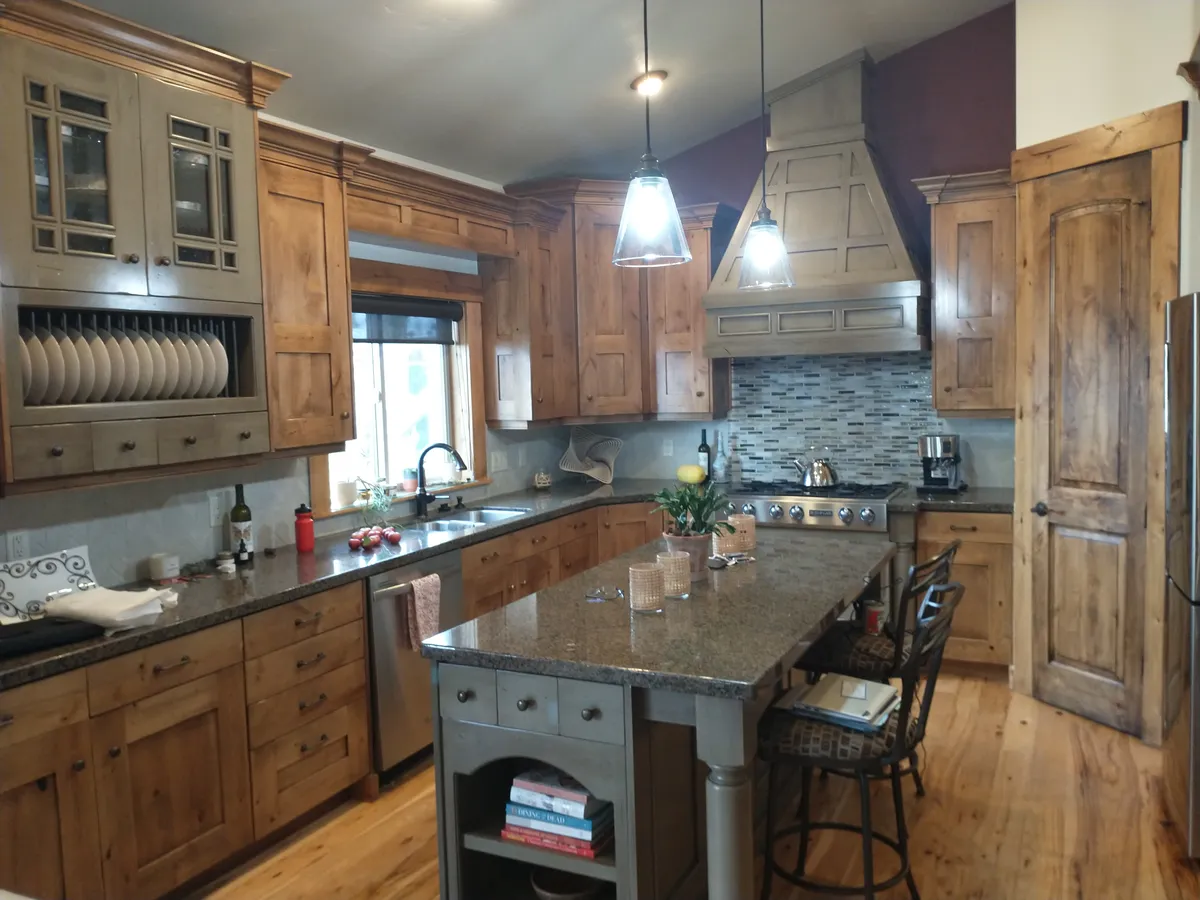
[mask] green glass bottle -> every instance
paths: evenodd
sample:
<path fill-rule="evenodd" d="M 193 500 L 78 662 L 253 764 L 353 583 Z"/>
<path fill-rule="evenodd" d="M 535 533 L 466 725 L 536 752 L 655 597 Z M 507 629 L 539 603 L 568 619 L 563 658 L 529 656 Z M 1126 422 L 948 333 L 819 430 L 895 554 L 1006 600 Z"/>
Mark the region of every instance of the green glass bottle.
<path fill-rule="evenodd" d="M 244 498 L 244 491 L 242 483 L 235 486 L 236 502 L 230 512 L 230 547 L 236 553 L 243 544 L 248 552 L 248 557 L 246 561 L 252 560 L 254 551 L 252 517 L 252 513 Z"/>

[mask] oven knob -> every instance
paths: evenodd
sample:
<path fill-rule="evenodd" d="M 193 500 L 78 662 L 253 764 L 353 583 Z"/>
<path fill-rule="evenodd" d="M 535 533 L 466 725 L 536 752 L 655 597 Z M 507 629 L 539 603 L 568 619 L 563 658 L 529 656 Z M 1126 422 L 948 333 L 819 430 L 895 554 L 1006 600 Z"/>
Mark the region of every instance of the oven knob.
<path fill-rule="evenodd" d="M 748 515 L 755 515 L 755 506 L 751 503 L 745 503 L 742 507 L 742 513 Z"/>
<path fill-rule="evenodd" d="M 804 509 L 798 505 L 794 505 L 789 509 L 789 514 L 792 519 L 798 521 L 804 518 Z"/>
<path fill-rule="evenodd" d="M 873 524 L 876 518 L 876 514 L 874 510 L 870 508 L 862 508 L 859 513 L 859 517 L 862 522 L 867 525 Z"/>
<path fill-rule="evenodd" d="M 780 519 L 783 514 L 783 508 L 778 504 L 771 504 L 768 511 L 769 514 L 772 519 Z"/>
<path fill-rule="evenodd" d="M 854 519 L 854 512 L 848 507 L 841 507 L 837 514 L 840 521 L 845 525 L 850 525 Z"/>

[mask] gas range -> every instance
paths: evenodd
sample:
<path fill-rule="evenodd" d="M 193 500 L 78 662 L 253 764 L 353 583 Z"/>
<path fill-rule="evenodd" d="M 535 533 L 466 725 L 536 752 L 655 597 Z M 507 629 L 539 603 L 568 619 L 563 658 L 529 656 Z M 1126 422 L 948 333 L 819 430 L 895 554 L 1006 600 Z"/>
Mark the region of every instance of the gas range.
<path fill-rule="evenodd" d="M 906 487 L 901 483 L 877 484 L 842 483 L 832 487 L 813 488 L 792 482 L 766 482 L 748 481 L 730 492 L 729 510 L 755 516 L 757 523 L 767 526 L 826 528 L 887 533 L 887 501 Z"/>

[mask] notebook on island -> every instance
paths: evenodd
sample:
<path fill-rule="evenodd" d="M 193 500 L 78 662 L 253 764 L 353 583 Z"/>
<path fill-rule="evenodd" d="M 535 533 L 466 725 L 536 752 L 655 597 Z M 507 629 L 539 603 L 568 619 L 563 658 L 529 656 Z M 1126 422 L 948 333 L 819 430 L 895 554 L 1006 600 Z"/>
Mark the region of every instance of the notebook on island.
<path fill-rule="evenodd" d="M 881 684 L 843 675 L 830 674 L 823 677 L 815 685 L 805 686 L 791 695 L 791 707 L 795 713 L 858 728 L 872 730 L 882 726 L 899 701 L 898 691 L 889 684 Z"/>

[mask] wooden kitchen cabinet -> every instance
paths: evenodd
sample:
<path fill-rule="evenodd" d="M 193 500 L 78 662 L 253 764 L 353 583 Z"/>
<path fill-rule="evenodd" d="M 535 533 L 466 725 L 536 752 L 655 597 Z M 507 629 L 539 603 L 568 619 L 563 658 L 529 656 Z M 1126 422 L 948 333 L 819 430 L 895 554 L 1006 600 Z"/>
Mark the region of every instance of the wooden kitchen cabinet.
<path fill-rule="evenodd" d="M 663 532 L 662 512 L 656 512 L 658 503 L 644 503 L 633 503 L 602 507 L 599 511 L 597 552 L 599 564 L 659 538 Z"/>
<path fill-rule="evenodd" d="M 704 356 L 705 316 L 702 300 L 710 285 L 714 258 L 720 258 L 723 248 L 714 253 L 714 223 L 726 242 L 737 212 L 716 203 L 679 209 L 693 259 L 684 265 L 647 269 L 646 278 L 649 330 L 649 363 L 653 369 L 653 410 L 659 419 L 682 418 L 719 418 L 727 414 L 731 400 L 731 368 L 729 359 L 709 359 Z"/>
<path fill-rule="evenodd" d="M 149 900 L 160 896 L 247 846 L 253 837 L 243 666 L 239 663 L 116 708 L 92 719 L 92 741 L 106 897 L 127 900 Z"/>
<path fill-rule="evenodd" d="M 933 400 L 935 408 L 945 414 L 1012 416 L 1015 403 L 1016 194 L 1007 170 L 916 180 L 932 208 L 933 326 Z"/>
<path fill-rule="evenodd" d="M 366 157 L 366 149 L 318 139 L 263 122 L 260 126 L 259 208 L 262 231 L 266 365 L 272 447 L 278 449 L 341 444 L 354 437 L 352 360 L 351 353 L 349 257 L 343 175 L 350 163 L 339 165 L 338 160 L 360 161 Z"/>
<path fill-rule="evenodd" d="M 917 559 L 931 559 L 955 539 L 962 541 L 949 577 L 965 586 L 963 599 L 955 615 L 945 653 L 946 658 L 970 662 L 1009 665 L 1012 654 L 1012 516 L 1001 514 L 975 514 L 926 512 L 919 515 L 917 525 Z"/>

